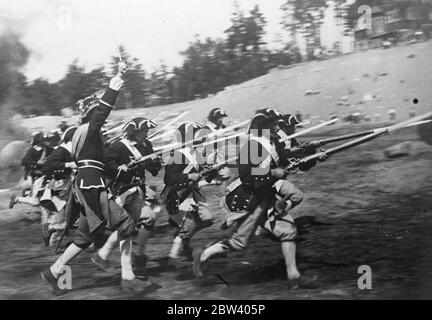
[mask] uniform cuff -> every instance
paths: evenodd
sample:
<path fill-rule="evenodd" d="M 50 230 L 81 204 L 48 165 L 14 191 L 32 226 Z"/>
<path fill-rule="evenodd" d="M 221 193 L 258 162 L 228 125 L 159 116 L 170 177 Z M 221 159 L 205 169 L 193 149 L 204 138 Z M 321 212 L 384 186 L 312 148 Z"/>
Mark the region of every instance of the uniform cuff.
<path fill-rule="evenodd" d="M 114 108 L 115 101 L 116 101 L 119 91 L 116 91 L 108 87 L 104 94 L 100 100 L 100 104 L 101 103 L 112 108 Z"/>

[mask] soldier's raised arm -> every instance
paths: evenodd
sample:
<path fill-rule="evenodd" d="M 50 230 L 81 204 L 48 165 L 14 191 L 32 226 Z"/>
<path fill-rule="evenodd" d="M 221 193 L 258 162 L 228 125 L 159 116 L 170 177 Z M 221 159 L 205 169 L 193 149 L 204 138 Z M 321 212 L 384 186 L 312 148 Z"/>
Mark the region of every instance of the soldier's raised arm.
<path fill-rule="evenodd" d="M 104 124 L 112 109 L 113 109 L 120 90 L 124 82 L 123 75 L 127 71 L 127 66 L 125 62 L 119 62 L 118 67 L 118 72 L 110 81 L 109 86 L 100 100 L 99 106 L 96 107 L 94 111 L 91 115 L 89 123 L 89 130 L 99 132 Z"/>

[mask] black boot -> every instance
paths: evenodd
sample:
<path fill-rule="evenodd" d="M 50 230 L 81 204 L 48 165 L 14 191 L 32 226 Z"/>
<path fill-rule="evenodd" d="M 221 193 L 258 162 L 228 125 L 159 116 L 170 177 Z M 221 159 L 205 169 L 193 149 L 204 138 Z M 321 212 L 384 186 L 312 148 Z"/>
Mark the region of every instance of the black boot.
<path fill-rule="evenodd" d="M 300 289 L 313 289 L 318 288 L 317 281 L 318 276 L 312 276 L 304 275 L 302 274 L 299 278 L 291 280 L 288 280 L 288 284 L 289 288 L 293 290 Z"/>
<path fill-rule="evenodd" d="M 91 258 L 91 261 L 95 264 L 102 270 L 108 274 L 113 275 L 117 274 L 119 272 L 116 272 L 115 268 L 111 266 L 110 262 L 107 260 L 102 259 L 98 254 L 97 252 L 93 254 Z"/>
<path fill-rule="evenodd" d="M 146 266 L 148 260 L 148 256 L 146 255 L 134 255 L 133 258 L 133 262 L 134 272 L 140 280 L 141 279 L 148 279 L 149 276 L 147 271 Z"/>
<path fill-rule="evenodd" d="M 140 293 L 149 292 L 156 288 L 156 287 L 151 281 L 147 280 L 141 280 L 136 278 L 132 280 L 121 279 L 121 290 L 126 292 L 130 292 L 136 294 Z"/>
<path fill-rule="evenodd" d="M 188 261 L 192 261 L 193 259 L 193 248 L 190 246 L 189 241 L 185 241 L 182 249 L 181 254 L 184 259 Z"/>

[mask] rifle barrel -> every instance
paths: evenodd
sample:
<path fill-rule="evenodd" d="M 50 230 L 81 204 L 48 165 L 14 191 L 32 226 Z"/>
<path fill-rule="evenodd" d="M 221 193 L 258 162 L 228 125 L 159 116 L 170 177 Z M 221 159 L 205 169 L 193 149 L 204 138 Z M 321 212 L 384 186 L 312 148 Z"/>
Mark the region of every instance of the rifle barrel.
<path fill-rule="evenodd" d="M 347 134 L 335 137 L 328 138 L 315 141 L 312 141 L 313 144 L 317 144 L 318 146 L 322 146 L 330 143 L 337 142 L 353 138 L 361 137 L 369 134 L 374 133 L 374 130 L 367 130 L 369 131 L 365 131 L 356 133 Z"/>
<path fill-rule="evenodd" d="M 328 125 L 336 122 L 338 119 L 336 118 L 322 123 L 309 128 L 303 130 L 295 133 L 284 138 L 280 140 L 280 142 L 284 142 L 297 137 L 313 131 Z"/>
<path fill-rule="evenodd" d="M 153 139 L 163 131 L 168 128 L 173 124 L 175 123 L 191 111 L 188 110 L 183 112 L 179 115 L 178 115 L 172 119 L 167 123 L 160 128 L 156 130 L 156 131 L 149 135 L 147 139 L 151 141 L 151 139 Z"/>
<path fill-rule="evenodd" d="M 366 142 L 368 142 L 378 137 L 387 133 L 389 131 L 385 130 L 381 130 L 383 131 L 374 132 L 372 133 L 357 139 L 332 148 L 326 150 L 325 153 L 330 155 L 333 154 L 343 151 L 352 147 L 357 146 Z"/>
<path fill-rule="evenodd" d="M 364 143 L 372 140 L 378 137 L 387 133 L 388 133 L 388 129 L 383 129 L 374 132 L 370 134 L 348 142 L 338 146 L 326 150 L 324 154 L 330 155 L 335 154 L 348 149 L 352 147 L 360 145 Z M 321 153 L 317 153 L 310 156 L 301 159 L 298 163 L 293 165 L 289 165 L 286 169 L 286 170 L 290 170 L 297 166 L 301 163 L 306 163 L 310 161 L 315 160 L 320 157 Z"/>

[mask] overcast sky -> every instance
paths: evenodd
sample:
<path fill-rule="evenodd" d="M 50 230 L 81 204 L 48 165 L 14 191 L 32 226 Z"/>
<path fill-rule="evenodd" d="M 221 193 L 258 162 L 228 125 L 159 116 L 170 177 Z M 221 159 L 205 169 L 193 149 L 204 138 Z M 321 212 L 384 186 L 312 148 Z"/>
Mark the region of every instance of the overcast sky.
<path fill-rule="evenodd" d="M 179 51 L 185 49 L 196 33 L 203 37 L 223 37 L 223 31 L 229 27 L 231 15 L 233 11 L 233 0 L 36 0 L 0 0 L 0 17 L 3 21 L 0 28 L 4 28 L 5 22 L 22 33 L 22 40 L 32 51 L 31 58 L 25 70 L 27 77 L 32 80 L 38 77 L 45 77 L 52 81 L 59 80 L 63 75 L 67 66 L 76 57 L 89 68 L 100 64 L 107 65 L 110 56 L 116 52 L 116 43 L 124 44 L 129 52 L 141 61 L 146 70 L 150 71 L 162 61 L 169 66 L 181 65 L 182 60 Z M 282 33 L 279 23 L 281 18 L 280 7 L 284 0 L 239 0 L 242 9 L 250 10 L 255 4 L 259 5 L 268 22 L 267 33 L 267 40 L 271 42 L 278 32 Z"/>
<path fill-rule="evenodd" d="M 163 61 L 168 67 L 181 66 L 182 58 L 179 52 L 187 48 L 189 42 L 193 41 L 194 35 L 199 34 L 202 39 L 208 37 L 215 38 L 224 36 L 223 32 L 230 26 L 231 15 L 234 10 L 233 0 L 13 0 L 0 0 L 0 33 L 7 26 L 21 33 L 22 40 L 32 52 L 29 62 L 23 71 L 30 81 L 42 76 L 54 82 L 62 78 L 68 65 L 76 58 L 89 69 L 100 65 L 107 66 L 112 55 L 116 54 L 117 44 L 123 44 L 131 55 L 138 58 L 146 70 L 150 72 Z M 242 10 L 248 11 L 258 4 L 267 21 L 266 40 L 270 48 L 277 46 L 275 40 L 278 34 L 286 41 L 287 35 L 280 25 L 282 14 L 280 7 L 285 0 L 237 0 Z M 331 47 L 334 41 L 342 39 L 335 34 L 338 32 L 331 9 L 328 9 L 321 34 L 323 45 Z"/>

